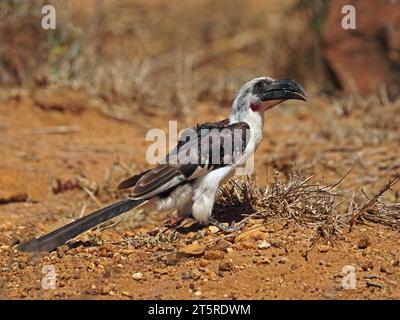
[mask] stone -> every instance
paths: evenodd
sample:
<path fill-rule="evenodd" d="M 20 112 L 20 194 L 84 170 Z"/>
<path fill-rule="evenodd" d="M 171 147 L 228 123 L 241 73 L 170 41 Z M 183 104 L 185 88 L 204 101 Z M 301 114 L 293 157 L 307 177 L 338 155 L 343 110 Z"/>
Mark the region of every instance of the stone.
<path fill-rule="evenodd" d="M 329 250 L 331 248 L 327 245 L 319 245 L 318 248 L 319 252 L 323 253 L 327 253 Z"/>
<path fill-rule="evenodd" d="M 372 262 L 370 261 L 368 261 L 364 263 L 361 266 L 362 270 L 364 271 L 368 271 L 373 269 L 373 267 L 374 267 Z"/>
<path fill-rule="evenodd" d="M 361 249 L 366 249 L 370 244 L 370 242 L 369 237 L 365 236 L 361 238 L 358 244 L 358 248 Z"/>
<path fill-rule="evenodd" d="M 219 250 L 209 250 L 205 252 L 204 257 L 205 259 L 210 260 L 216 260 L 223 259 L 225 255 L 224 252 L 223 252 Z"/>
<path fill-rule="evenodd" d="M 138 273 L 133 273 L 132 277 L 133 277 L 134 280 L 138 281 L 143 279 L 143 274 L 140 272 L 136 272 Z"/>
<path fill-rule="evenodd" d="M 233 270 L 234 267 L 232 262 L 231 261 L 227 261 L 222 263 L 219 265 L 219 271 L 229 271 Z"/>
<path fill-rule="evenodd" d="M 280 240 L 271 240 L 270 243 L 272 247 L 277 248 L 282 248 L 284 246 L 284 242 Z"/>
<path fill-rule="evenodd" d="M 215 250 L 219 250 L 226 251 L 232 244 L 228 241 L 224 240 L 226 239 L 223 239 L 219 240 L 213 248 Z"/>
<path fill-rule="evenodd" d="M 264 226 L 260 225 L 256 227 L 255 226 L 253 227 L 249 230 L 245 231 L 240 234 L 235 238 L 235 242 L 238 242 L 246 240 L 261 240 L 265 239 L 266 236 L 265 235 L 266 230 Z"/>
<path fill-rule="evenodd" d="M 255 243 L 254 242 L 246 241 L 242 241 L 235 245 L 235 247 L 238 251 L 242 251 L 251 249 L 255 249 L 257 248 Z"/>
<path fill-rule="evenodd" d="M 264 240 L 263 240 L 257 244 L 257 247 L 260 249 L 267 249 L 271 247 L 271 245 L 268 241 Z"/>
<path fill-rule="evenodd" d="M 204 245 L 199 244 L 195 243 L 196 244 L 190 244 L 186 246 L 179 249 L 178 252 L 179 253 L 184 255 L 193 256 L 199 256 L 203 255 L 206 249 L 206 246 Z"/>

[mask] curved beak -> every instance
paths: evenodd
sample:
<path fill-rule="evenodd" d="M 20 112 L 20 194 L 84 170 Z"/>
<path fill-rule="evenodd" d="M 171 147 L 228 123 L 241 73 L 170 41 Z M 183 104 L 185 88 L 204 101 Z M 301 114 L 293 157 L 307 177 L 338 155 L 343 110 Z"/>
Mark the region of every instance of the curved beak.
<path fill-rule="evenodd" d="M 294 99 L 306 101 L 306 96 L 304 90 L 300 84 L 294 80 L 288 79 L 284 79 L 280 80 L 276 80 L 271 83 L 268 87 L 266 91 L 261 96 L 260 100 L 264 102 L 264 101 L 279 100 L 285 100 Z"/>

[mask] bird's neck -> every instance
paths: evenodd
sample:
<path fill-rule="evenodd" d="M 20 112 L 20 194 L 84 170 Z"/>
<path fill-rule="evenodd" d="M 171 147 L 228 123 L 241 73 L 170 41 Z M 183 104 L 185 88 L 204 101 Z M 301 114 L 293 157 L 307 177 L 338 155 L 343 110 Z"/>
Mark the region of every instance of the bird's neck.
<path fill-rule="evenodd" d="M 242 122 L 246 122 L 250 127 L 251 133 L 254 139 L 255 148 L 257 148 L 261 141 L 263 133 L 264 117 L 264 112 L 253 111 L 250 107 L 244 111 L 243 109 L 238 112 L 234 109 L 230 116 L 230 123 Z"/>

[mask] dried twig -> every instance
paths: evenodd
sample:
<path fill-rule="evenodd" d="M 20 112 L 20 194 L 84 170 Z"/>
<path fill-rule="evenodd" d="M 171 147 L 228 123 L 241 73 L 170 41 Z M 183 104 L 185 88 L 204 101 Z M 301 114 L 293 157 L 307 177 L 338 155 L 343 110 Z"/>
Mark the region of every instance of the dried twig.
<path fill-rule="evenodd" d="M 94 194 L 93 192 L 86 187 L 81 185 L 81 187 L 89 196 L 89 197 L 93 199 L 99 207 L 102 207 L 103 205 Z"/>
<path fill-rule="evenodd" d="M 376 204 L 379 203 L 379 199 L 382 195 L 393 187 L 400 179 L 400 173 L 396 173 L 386 184 L 384 184 L 380 190 L 370 198 L 367 197 L 368 201 L 367 201 L 357 210 L 355 210 L 351 217 L 349 221 L 350 229 L 351 230 L 355 223 L 357 219 L 358 219 L 364 215 L 366 211 Z M 369 218 L 376 221 L 377 219 L 372 218 L 370 214 Z"/>

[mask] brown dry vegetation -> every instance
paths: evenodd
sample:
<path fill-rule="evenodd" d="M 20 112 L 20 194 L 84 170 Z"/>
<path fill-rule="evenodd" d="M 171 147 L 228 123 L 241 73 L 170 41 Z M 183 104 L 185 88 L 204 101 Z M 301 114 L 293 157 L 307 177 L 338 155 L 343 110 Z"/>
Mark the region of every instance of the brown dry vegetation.
<path fill-rule="evenodd" d="M 267 70 L 270 76 L 283 75 L 297 79 L 303 83 L 309 83 L 310 91 L 320 79 L 322 64 L 317 62 L 318 50 L 310 35 L 315 33 L 308 24 L 304 24 L 304 18 L 314 15 L 292 0 L 287 0 L 276 3 L 272 1 L 220 1 L 198 0 L 185 5 L 177 1 L 169 4 L 159 0 L 143 1 L 116 1 L 96 0 L 83 2 L 71 0 L 66 2 L 53 1 L 58 9 L 57 30 L 47 32 L 38 28 L 29 39 L 26 34 L 36 22 L 43 1 L 33 1 L 29 4 L 23 1 L 5 1 L 15 3 L 12 9 L 4 5 L 3 37 L 13 32 L 13 39 L 6 43 L 28 46 L 29 50 L 17 53 L 5 46 L 5 54 L 2 63 L 3 69 L 8 71 L 0 80 L 4 84 L 16 83 L 65 85 L 80 88 L 100 97 L 109 104 L 125 104 L 133 101 L 147 108 L 167 109 L 179 113 L 189 113 L 197 101 L 212 101 L 224 103 L 231 101 L 234 93 L 244 81 Z M 29 67 L 27 57 L 35 54 L 35 68 Z M 24 16 L 26 26 L 13 23 Z M 315 8 L 323 6 L 317 0 Z"/>
<path fill-rule="evenodd" d="M 297 1 L 283 1 L 279 7 L 272 2 L 250 1 L 246 7 L 242 1 L 196 1 L 189 6 L 159 1 L 86 1 L 72 1 L 60 11 L 58 31 L 40 40 L 41 46 L 32 45 L 24 52 L 11 50 L 18 42 L 29 43 L 30 39 L 22 38 L 8 48 L 13 53 L 3 55 L 1 83 L 10 87 L 0 89 L 0 147 L 2 158 L 0 165 L 0 297 L 9 299 L 26 298 L 65 299 L 72 298 L 155 299 L 194 298 L 250 299 L 297 298 L 328 299 L 400 299 L 399 196 L 398 173 L 400 169 L 399 101 L 388 101 L 384 90 L 375 96 L 330 98 L 315 94 L 325 83 L 316 84 L 321 66 L 304 58 L 319 54 L 315 44 L 300 36 L 311 27 L 301 22 L 310 13 L 291 10 Z M 13 247 L 18 242 L 48 232 L 121 197 L 115 188 L 122 179 L 147 167 L 145 133 L 152 128 L 168 129 L 168 120 L 178 119 L 180 128 L 207 121 L 222 119 L 227 113 L 235 90 L 246 80 L 261 74 L 299 78 L 310 95 L 308 104 L 287 103 L 266 114 L 265 139 L 256 154 L 254 176 L 235 179 L 221 188 L 214 214 L 225 223 L 242 223 L 242 232 L 227 234 L 186 220 L 179 226 L 162 226 L 166 216 L 135 210 L 80 236 L 56 251 L 48 254 L 22 254 Z M 1 26 L 40 7 L 40 1 L 27 5 L 17 1 L 2 2 L 16 5 L 12 10 L 0 10 L 6 19 Z M 42 266 L 53 265 L 57 272 L 57 287 L 53 290 L 42 290 Z M 357 289 L 347 291 L 341 287 L 345 265 L 356 267 Z M 37 56 L 31 66 L 24 57 L 27 53 Z M 16 39 L 24 33 L 15 32 Z"/>

